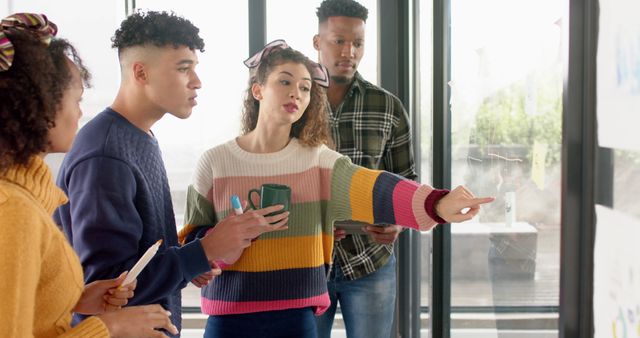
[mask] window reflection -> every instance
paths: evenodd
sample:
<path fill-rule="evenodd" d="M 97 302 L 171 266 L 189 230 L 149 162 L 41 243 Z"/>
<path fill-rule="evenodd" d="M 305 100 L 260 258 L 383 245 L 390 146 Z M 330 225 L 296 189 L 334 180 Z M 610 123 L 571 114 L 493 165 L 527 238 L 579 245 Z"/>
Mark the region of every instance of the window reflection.
<path fill-rule="evenodd" d="M 509 336 L 508 330 L 544 329 L 556 327 L 559 285 L 560 173 L 562 103 L 562 24 L 564 3 L 556 1 L 451 0 L 451 55 L 450 106 L 452 118 L 452 185 L 466 185 L 477 195 L 496 196 L 496 202 L 486 206 L 473 221 L 451 226 L 452 250 L 452 337 L 461 336 L 459 329 L 490 328 L 498 337 Z M 526 325 L 516 321 L 506 314 L 542 312 L 551 314 L 530 315 Z"/>

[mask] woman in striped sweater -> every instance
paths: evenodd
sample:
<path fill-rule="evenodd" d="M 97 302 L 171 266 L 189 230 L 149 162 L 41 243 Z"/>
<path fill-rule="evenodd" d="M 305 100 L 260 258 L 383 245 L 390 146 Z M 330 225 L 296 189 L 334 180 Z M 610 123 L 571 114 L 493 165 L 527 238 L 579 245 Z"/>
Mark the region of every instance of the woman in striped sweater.
<path fill-rule="evenodd" d="M 331 150 L 324 90 L 319 87 L 328 85 L 328 76 L 325 68 L 311 61 L 300 53 L 287 47 L 283 40 L 276 40 L 245 62 L 252 70 L 243 117 L 243 135 L 203 153 L 196 170 L 193 183 L 189 187 L 184 235 L 189 239 L 199 236 L 223 218 L 232 217 L 231 195 L 246 196 L 249 189 L 268 183 L 289 185 L 292 192 L 288 229 L 264 234 L 241 253 L 235 262 L 223 267 L 223 273 L 202 290 L 201 304 L 203 312 L 210 315 L 204 337 L 316 337 L 314 316 L 323 313 L 330 304 L 326 286 L 326 276 L 331 264 L 333 244 L 333 222 L 337 220 L 354 220 L 369 223 L 398 224 L 413 229 L 428 230 L 438 223 L 468 220 L 478 212 L 480 204 L 490 202 L 492 198 L 476 198 L 462 186 L 451 192 L 431 188 L 390 173 L 366 169 L 352 164 L 349 158 Z M 466 214 L 460 211 L 465 208 L 471 208 Z"/>

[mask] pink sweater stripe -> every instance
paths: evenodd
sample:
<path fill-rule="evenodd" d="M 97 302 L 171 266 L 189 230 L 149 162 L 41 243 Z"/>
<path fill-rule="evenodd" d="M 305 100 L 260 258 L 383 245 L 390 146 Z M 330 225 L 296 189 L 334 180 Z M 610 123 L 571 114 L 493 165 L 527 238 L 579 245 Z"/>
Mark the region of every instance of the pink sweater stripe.
<path fill-rule="evenodd" d="M 316 315 L 320 315 L 324 313 L 330 305 L 330 300 L 327 292 L 317 296 L 308 298 L 270 301 L 235 302 L 222 301 L 218 300 L 211 300 L 201 296 L 201 302 L 202 312 L 211 315 L 240 314 L 287 309 L 296 308 L 313 307 Z"/>
<path fill-rule="evenodd" d="M 437 224 L 427 213 L 425 209 L 425 201 L 429 195 L 434 190 L 431 186 L 421 185 L 417 190 L 414 195 L 412 199 L 412 208 L 414 216 L 420 226 L 419 227 L 419 231 L 428 231 L 432 229 Z"/>
<path fill-rule="evenodd" d="M 416 229 L 418 229 L 418 224 L 411 208 L 414 194 L 416 190 L 421 186 L 416 182 L 406 180 L 408 181 L 399 181 L 393 192 L 393 202 L 395 219 L 397 224 Z"/>
<path fill-rule="evenodd" d="M 330 199 L 330 187 L 328 184 L 322 185 L 321 182 L 330 182 L 331 176 L 331 169 L 327 168 L 313 167 L 302 172 L 272 176 L 236 176 L 218 177 L 214 178 L 212 187 L 207 193 L 207 198 L 220 208 L 225 209 L 231 209 L 230 201 L 228 197 L 235 194 L 239 196 L 241 200 L 247 199 L 249 190 L 253 188 L 260 190 L 260 185 L 266 182 L 286 185 L 297 188 L 292 190 L 291 203 L 294 204 L 312 202 L 316 202 L 322 200 L 326 201 Z M 254 203 L 259 203 L 258 198 L 254 197 Z"/>

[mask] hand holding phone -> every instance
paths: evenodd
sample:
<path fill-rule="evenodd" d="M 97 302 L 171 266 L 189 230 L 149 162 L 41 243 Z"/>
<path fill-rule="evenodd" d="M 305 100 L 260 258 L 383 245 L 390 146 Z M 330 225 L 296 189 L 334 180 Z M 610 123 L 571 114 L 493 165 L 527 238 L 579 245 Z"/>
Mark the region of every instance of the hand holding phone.
<path fill-rule="evenodd" d="M 347 235 L 364 235 L 369 234 L 362 229 L 367 226 L 386 227 L 389 225 L 387 224 L 373 224 L 362 222 L 351 220 L 347 220 L 345 221 L 337 221 L 333 224 L 336 230 L 344 230 Z"/>

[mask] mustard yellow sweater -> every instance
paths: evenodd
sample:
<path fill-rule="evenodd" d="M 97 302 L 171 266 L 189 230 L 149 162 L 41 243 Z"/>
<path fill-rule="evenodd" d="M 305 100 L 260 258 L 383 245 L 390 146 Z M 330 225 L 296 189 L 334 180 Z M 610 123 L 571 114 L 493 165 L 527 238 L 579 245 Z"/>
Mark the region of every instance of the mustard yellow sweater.
<path fill-rule="evenodd" d="M 55 186 L 48 166 L 38 157 L 34 157 L 27 167 L 14 167 L 0 174 L 0 288 L 2 294 L 0 301 L 0 337 L 109 337 L 108 330 L 102 321 L 95 317 L 91 317 L 72 329 L 70 325 L 71 321 L 71 312 L 84 290 L 81 265 L 77 256 L 66 240 L 63 234 L 52 221 L 51 215 L 56 208 L 67 201 L 63 192 Z"/>

